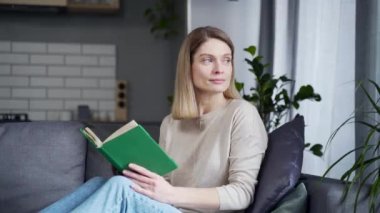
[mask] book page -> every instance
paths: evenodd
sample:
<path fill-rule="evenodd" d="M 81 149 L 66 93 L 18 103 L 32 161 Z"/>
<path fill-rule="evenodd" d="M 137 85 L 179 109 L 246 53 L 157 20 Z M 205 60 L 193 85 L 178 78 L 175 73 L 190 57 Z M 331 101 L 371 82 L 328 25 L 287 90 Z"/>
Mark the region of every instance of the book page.
<path fill-rule="evenodd" d="M 86 127 L 85 129 L 84 127 L 84 130 L 88 137 L 89 136 L 91 138 L 93 143 L 95 143 L 96 147 L 98 147 L 98 148 L 102 146 L 103 144 L 103 143 L 90 128 Z"/>
<path fill-rule="evenodd" d="M 105 143 L 109 141 L 126 132 L 138 126 L 137 122 L 133 120 L 129 122 L 117 130 L 104 140 L 104 144 Z"/>

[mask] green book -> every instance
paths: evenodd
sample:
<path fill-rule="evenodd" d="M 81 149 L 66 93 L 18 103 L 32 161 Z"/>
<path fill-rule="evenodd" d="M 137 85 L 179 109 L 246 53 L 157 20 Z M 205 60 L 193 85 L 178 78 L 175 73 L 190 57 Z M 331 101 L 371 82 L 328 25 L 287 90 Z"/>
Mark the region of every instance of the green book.
<path fill-rule="evenodd" d="M 130 163 L 134 163 L 160 175 L 164 175 L 172 171 L 177 168 L 177 164 L 164 152 L 158 144 L 141 125 L 137 124 L 135 121 L 131 121 L 117 130 L 102 142 L 91 129 L 87 127 L 79 129 L 89 142 L 119 171 L 127 169 Z"/>

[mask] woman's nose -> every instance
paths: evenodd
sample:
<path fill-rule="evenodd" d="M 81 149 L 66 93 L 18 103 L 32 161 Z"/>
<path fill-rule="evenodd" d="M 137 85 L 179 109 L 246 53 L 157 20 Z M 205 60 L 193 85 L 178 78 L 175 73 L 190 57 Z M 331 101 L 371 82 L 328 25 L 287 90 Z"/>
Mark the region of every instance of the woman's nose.
<path fill-rule="evenodd" d="M 218 74 L 224 73 L 223 72 L 222 62 L 218 61 L 215 61 L 213 69 L 213 73 Z"/>

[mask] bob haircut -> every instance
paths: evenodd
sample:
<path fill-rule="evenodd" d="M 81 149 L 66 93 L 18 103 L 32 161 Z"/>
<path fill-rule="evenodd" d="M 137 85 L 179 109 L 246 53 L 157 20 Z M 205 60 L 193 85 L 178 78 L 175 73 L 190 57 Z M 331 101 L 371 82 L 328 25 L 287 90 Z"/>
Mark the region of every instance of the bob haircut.
<path fill-rule="evenodd" d="M 199 47 L 209 39 L 213 38 L 222 41 L 228 45 L 231 51 L 232 57 L 232 73 L 229 87 L 223 93 L 227 99 L 236 99 L 241 98 L 235 86 L 234 79 L 234 47 L 232 42 L 228 35 L 220 29 L 210 26 L 200 27 L 195 29 L 187 36 L 183 42 L 179 52 L 176 70 L 175 88 L 172 108 L 171 112 L 174 119 L 191 119 L 200 117 L 195 95 L 193 80 L 192 81 L 191 66 L 193 61 L 193 57 Z"/>

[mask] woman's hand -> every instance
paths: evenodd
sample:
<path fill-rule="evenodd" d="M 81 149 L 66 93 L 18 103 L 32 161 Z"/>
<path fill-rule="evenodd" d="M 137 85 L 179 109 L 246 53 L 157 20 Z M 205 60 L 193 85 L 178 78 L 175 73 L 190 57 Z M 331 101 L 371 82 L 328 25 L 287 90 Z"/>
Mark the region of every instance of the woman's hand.
<path fill-rule="evenodd" d="M 126 177 L 130 178 L 135 184 L 131 186 L 136 192 L 140 193 L 160 202 L 171 204 L 173 203 L 174 191 L 174 187 L 167 182 L 163 177 L 144 168 L 135 164 L 129 164 L 129 170 L 124 170 L 123 173 Z"/>

